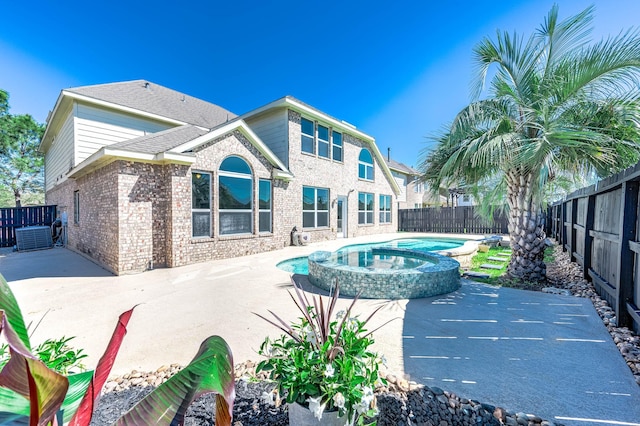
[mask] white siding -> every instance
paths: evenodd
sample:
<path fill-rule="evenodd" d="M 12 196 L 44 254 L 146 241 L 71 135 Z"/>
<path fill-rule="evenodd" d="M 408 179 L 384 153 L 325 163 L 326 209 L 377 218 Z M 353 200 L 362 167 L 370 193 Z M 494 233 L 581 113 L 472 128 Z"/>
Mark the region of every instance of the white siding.
<path fill-rule="evenodd" d="M 394 171 L 392 171 L 393 177 L 397 184 L 400 189 L 400 192 L 397 197 L 398 202 L 407 202 L 407 180 L 406 175 L 404 175 Z"/>
<path fill-rule="evenodd" d="M 271 111 L 256 118 L 251 118 L 246 121 L 249 126 L 282 162 L 289 168 L 288 133 L 288 117 L 286 109 L 278 109 L 274 111 Z"/>
<path fill-rule="evenodd" d="M 82 104 L 75 104 L 76 127 L 75 166 L 104 146 L 110 145 L 121 141 L 135 138 L 149 133 L 153 133 L 167 129 L 174 126 L 168 124 L 129 115 L 110 110 L 102 109 Z"/>
<path fill-rule="evenodd" d="M 45 155 L 45 173 L 46 191 L 50 190 L 55 185 L 63 181 L 67 173 L 74 165 L 73 131 L 74 118 L 71 111 L 62 125 L 52 144 Z"/>

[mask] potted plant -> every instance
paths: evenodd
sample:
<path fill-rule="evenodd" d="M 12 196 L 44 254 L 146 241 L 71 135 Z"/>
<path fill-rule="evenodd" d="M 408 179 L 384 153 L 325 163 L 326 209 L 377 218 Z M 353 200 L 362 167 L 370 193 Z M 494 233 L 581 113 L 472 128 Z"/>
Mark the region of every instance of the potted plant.
<path fill-rule="evenodd" d="M 380 357 L 368 348 L 373 343 L 372 332 L 366 331 L 366 324 L 380 308 L 376 309 L 365 321 L 352 314 L 352 309 L 358 297 L 354 299 L 346 311 L 334 312 L 339 295 L 339 285 L 335 285 L 333 294 L 327 300 L 315 295 L 309 300 L 303 290 L 293 281 L 295 293 L 290 295 L 302 315 L 290 324 L 271 311 L 275 321 L 256 314 L 284 332 L 280 337 L 273 339 L 267 337 L 260 347 L 259 354 L 267 358 L 257 365 L 256 372 L 264 371 L 278 384 L 273 393 L 262 396 L 270 402 L 279 404 L 283 397 L 288 404 L 290 424 L 303 424 L 299 416 L 301 411 L 307 412 L 310 422 L 305 424 L 332 424 L 349 425 L 374 423 L 377 412 L 374 395 L 376 385 L 387 382 L 379 374 Z"/>

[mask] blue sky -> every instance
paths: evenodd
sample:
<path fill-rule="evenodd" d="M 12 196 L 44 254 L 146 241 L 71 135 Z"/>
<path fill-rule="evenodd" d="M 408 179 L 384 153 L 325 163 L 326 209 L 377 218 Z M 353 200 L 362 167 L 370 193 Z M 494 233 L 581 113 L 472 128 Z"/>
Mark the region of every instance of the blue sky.
<path fill-rule="evenodd" d="M 492 37 L 498 28 L 528 35 L 541 24 L 554 1 L 406 1 L 384 2 L 360 1 L 192 1 L 174 2 L 154 1 L 41 1 L 4 2 L 0 32 L 0 87 L 10 93 L 11 113 L 29 113 L 43 123 L 62 88 L 136 79 L 145 79 L 211 102 L 240 114 L 289 94 L 374 136 L 383 154 L 391 147 L 391 157 L 408 165 L 416 165 L 420 152 L 430 144 L 427 137 L 440 131 L 469 100 L 469 86 L 473 74 L 472 47 L 486 36 Z M 559 1 L 561 17 L 567 17 L 594 3 L 596 7 L 594 40 L 640 24 L 640 0 L 565 0 Z"/>

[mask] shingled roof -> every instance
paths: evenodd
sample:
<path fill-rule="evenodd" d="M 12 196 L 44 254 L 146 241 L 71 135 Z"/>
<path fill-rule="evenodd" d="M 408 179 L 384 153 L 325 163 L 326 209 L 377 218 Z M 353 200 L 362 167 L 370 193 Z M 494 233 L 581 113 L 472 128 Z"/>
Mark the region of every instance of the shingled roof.
<path fill-rule="evenodd" d="M 387 165 L 390 169 L 404 173 L 408 175 L 419 175 L 420 173 L 416 170 L 402 163 L 401 163 L 389 158 L 385 158 L 385 161 Z"/>
<path fill-rule="evenodd" d="M 178 127 L 128 140 L 123 141 L 110 145 L 110 149 L 119 149 L 150 154 L 156 154 L 168 151 L 175 147 L 179 146 L 207 133 L 208 132 L 192 125 L 187 125 Z"/>
<path fill-rule="evenodd" d="M 68 92 L 73 93 L 113 104 L 138 110 L 194 125 L 211 129 L 236 117 L 237 115 L 219 106 L 153 83 L 146 80 L 129 81 L 78 87 L 65 90 Z"/>

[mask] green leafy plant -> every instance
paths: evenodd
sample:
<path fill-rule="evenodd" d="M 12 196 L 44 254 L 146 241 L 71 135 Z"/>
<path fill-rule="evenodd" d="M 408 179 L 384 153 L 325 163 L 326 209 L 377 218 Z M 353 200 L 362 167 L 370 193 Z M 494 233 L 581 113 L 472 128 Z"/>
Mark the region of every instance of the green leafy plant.
<path fill-rule="evenodd" d="M 83 349 L 76 349 L 68 344 L 75 337 L 66 337 L 64 336 L 58 339 L 47 339 L 33 350 L 33 353 L 45 363 L 49 368 L 60 373 L 67 375 L 71 373 L 75 370 L 84 371 L 86 366 L 80 361 L 88 356 L 83 353 Z M 10 355 L 8 344 L 4 343 L 0 345 L 0 370 L 9 361 Z"/>
<path fill-rule="evenodd" d="M 68 424 L 72 426 L 89 426 L 94 409 L 98 404 L 101 391 L 109 375 L 126 332 L 126 328 L 135 307 L 121 315 L 103 356 L 99 360 L 95 371 L 73 374 L 66 376 L 48 367 L 31 349 L 26 326 L 17 302 L 4 278 L 0 274 L 0 334 L 9 349 L 10 358 L 0 371 L 0 424 L 23 424 L 32 426 Z M 139 425 L 144 424 L 167 425 L 182 425 L 187 408 L 193 400 L 204 393 L 216 392 L 216 424 L 226 426 L 231 424 L 233 403 L 235 398 L 234 372 L 232 354 L 226 342 L 220 336 L 211 336 L 202 343 L 200 349 L 190 364 L 148 395 L 117 421 L 117 425 Z"/>
<path fill-rule="evenodd" d="M 372 421 L 377 414 L 374 395 L 375 385 L 386 382 L 379 374 L 380 357 L 369 349 L 373 342 L 372 333 L 367 331 L 366 324 L 380 308 L 376 309 L 366 320 L 352 315 L 352 309 L 358 297 L 354 299 L 346 311 L 334 312 L 339 295 L 339 287 L 336 283 L 333 295 L 325 302 L 321 296 L 312 296 L 311 301 L 294 281 L 295 295 L 290 295 L 302 315 L 298 320 L 289 324 L 270 311 L 276 321 L 257 315 L 283 331 L 283 335 L 275 339 L 266 338 L 260 347 L 259 354 L 266 357 L 256 368 L 256 372 L 265 371 L 278 385 L 274 393 L 262 395 L 269 402 L 279 403 L 281 395 L 285 395 L 286 402 L 307 406 L 319 420 L 325 411 L 339 411 L 339 417 L 346 417 L 346 424 L 361 424 Z"/>

